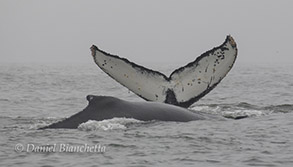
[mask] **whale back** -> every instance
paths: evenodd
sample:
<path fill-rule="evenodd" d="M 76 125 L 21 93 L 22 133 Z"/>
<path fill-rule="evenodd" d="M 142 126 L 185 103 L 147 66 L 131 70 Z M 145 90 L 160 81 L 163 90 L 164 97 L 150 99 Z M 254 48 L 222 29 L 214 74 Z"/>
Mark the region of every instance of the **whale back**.
<path fill-rule="evenodd" d="M 184 122 L 196 120 L 201 120 L 206 118 L 201 115 L 193 113 L 187 109 L 173 105 L 155 102 L 131 102 L 108 96 L 98 96 L 88 95 L 86 98 L 89 102 L 85 109 L 64 120 L 50 125 L 46 127 L 39 129 L 56 128 L 77 128 L 80 124 L 88 121 L 89 120 L 94 120 L 99 121 L 107 119 L 118 118 L 132 118 L 143 121 L 150 121 L 154 120 L 161 121 L 169 121 Z"/>
<path fill-rule="evenodd" d="M 103 108 L 99 111 L 94 111 L 99 113 L 99 118 L 106 119 L 110 119 L 114 117 L 119 117 L 132 118 L 144 121 L 158 120 L 161 121 L 173 121 L 186 122 L 188 121 L 204 119 L 201 115 L 195 114 L 189 110 L 178 106 L 163 103 L 155 102 L 133 102 L 127 101 L 113 97 L 107 96 L 97 96 L 89 95 L 87 99 L 91 99 L 87 107 L 94 110 L 97 108 Z"/>

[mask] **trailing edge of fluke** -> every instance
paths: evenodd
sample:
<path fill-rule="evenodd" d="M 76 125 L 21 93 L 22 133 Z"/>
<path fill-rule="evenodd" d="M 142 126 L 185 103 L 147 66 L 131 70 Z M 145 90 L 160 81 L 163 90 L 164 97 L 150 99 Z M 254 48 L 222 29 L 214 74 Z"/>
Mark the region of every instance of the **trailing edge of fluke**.
<path fill-rule="evenodd" d="M 92 55 L 95 62 L 102 70 L 115 80 L 139 96 L 148 101 L 151 101 L 167 103 L 183 107 L 188 107 L 210 92 L 214 88 L 215 88 L 231 69 L 237 57 L 237 47 L 236 43 L 232 37 L 229 34 L 223 44 L 204 53 L 188 64 L 173 71 L 169 77 L 168 77 L 160 72 L 149 69 L 128 60 L 115 55 L 110 54 L 100 49 L 94 45 L 91 48 Z"/>

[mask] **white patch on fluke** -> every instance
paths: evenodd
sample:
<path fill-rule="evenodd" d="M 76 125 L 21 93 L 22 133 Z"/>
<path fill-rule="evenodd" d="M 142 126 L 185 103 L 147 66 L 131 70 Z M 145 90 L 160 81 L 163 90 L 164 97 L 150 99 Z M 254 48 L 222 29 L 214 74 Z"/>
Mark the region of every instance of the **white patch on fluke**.
<path fill-rule="evenodd" d="M 118 82 L 141 97 L 149 101 L 163 102 L 181 106 L 188 107 L 209 92 L 223 79 L 233 66 L 237 56 L 237 48 L 235 42 L 231 36 L 227 36 L 225 42 L 220 46 L 208 51 L 200 56 L 194 61 L 181 68 L 177 69 L 168 77 L 161 73 L 136 64 L 126 59 L 104 52 L 94 45 L 91 47 L 92 55 L 96 64 L 106 73 Z"/>

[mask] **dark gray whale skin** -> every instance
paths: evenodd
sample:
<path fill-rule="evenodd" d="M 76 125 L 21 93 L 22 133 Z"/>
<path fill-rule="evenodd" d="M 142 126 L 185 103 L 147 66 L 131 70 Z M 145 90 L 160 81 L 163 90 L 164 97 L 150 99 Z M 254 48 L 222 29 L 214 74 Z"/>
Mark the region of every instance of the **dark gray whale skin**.
<path fill-rule="evenodd" d="M 88 95 L 87 99 L 89 103 L 87 107 L 82 111 L 66 119 L 61 121 L 39 129 L 56 128 L 68 128 L 73 129 L 77 128 L 80 124 L 88 121 L 89 120 L 94 120 L 99 121 L 107 119 L 118 118 L 133 118 L 138 120 L 147 121 L 155 120 L 162 121 L 168 121 L 185 122 L 197 120 L 201 120 L 205 119 L 205 116 L 197 113 L 194 113 L 184 108 L 168 104 L 161 103 L 155 102 L 131 102 L 119 99 L 114 97 L 108 96 L 100 96 Z"/>

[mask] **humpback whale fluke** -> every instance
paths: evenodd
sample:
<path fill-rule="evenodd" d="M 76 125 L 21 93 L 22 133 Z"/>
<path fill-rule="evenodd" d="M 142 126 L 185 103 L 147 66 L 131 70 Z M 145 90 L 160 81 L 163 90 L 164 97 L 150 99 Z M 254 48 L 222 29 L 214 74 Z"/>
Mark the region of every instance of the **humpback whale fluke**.
<path fill-rule="evenodd" d="M 188 64 L 173 71 L 169 77 L 157 71 L 152 70 L 136 64 L 126 59 L 103 51 L 94 45 L 91 47 L 92 55 L 96 64 L 111 77 L 124 86 L 139 96 L 148 101 L 162 102 L 180 106 L 183 107 L 188 107 L 208 93 L 214 88 L 215 88 L 231 69 L 237 57 L 237 47 L 233 38 L 229 34 L 223 44 L 204 53 Z"/>

